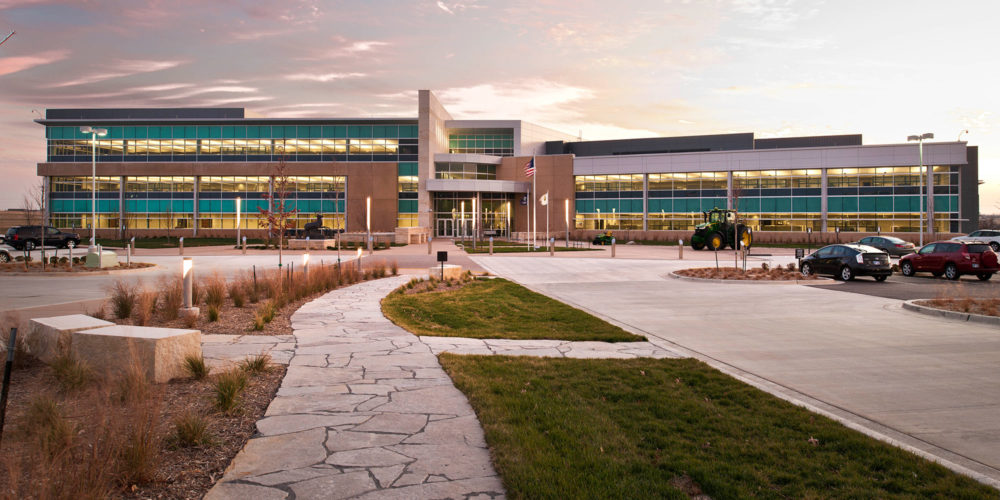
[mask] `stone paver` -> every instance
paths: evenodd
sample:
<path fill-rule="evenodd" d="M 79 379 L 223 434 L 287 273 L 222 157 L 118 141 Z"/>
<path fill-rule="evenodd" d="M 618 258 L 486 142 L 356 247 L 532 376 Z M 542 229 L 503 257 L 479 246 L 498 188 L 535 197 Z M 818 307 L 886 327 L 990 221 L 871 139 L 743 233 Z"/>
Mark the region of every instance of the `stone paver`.
<path fill-rule="evenodd" d="M 501 355 L 516 355 L 579 358 L 610 358 L 625 359 L 642 357 L 653 358 L 677 358 L 682 357 L 674 352 L 663 349 L 649 342 L 627 342 L 613 343 L 590 341 L 526 340 L 490 339 L 479 339 L 447 337 L 420 336 L 420 341 L 429 346 L 435 355 L 444 352 L 460 354 Z"/>
<path fill-rule="evenodd" d="M 207 364 L 214 369 L 240 362 L 250 356 L 266 353 L 270 355 L 273 363 L 287 365 L 294 354 L 295 340 L 294 335 L 280 335 L 276 336 L 262 335 L 227 335 L 214 334 L 210 335 L 202 335 L 202 352 Z"/>
<path fill-rule="evenodd" d="M 503 498 L 503 486 L 492 466 L 482 430 L 465 396 L 455 388 L 437 361 L 436 353 L 418 338 L 393 324 L 382 315 L 379 300 L 410 277 L 397 277 L 363 283 L 328 293 L 304 306 L 292 316 L 295 345 L 284 381 L 262 420 L 257 425 L 261 435 L 250 440 L 205 499 L 252 498 Z M 255 341 L 246 337 L 217 338 L 205 343 L 205 356 L 220 360 L 243 356 L 259 346 L 271 346 L 271 354 L 287 349 L 289 339 L 277 337 Z"/>

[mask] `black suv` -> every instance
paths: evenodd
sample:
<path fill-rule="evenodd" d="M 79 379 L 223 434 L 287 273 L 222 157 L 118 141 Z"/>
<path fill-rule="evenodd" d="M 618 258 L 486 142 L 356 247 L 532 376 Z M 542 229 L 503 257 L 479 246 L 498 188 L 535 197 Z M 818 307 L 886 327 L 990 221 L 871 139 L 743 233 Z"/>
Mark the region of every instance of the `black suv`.
<path fill-rule="evenodd" d="M 33 226 L 19 226 L 11 227 L 7 232 L 5 238 L 7 244 L 18 250 L 26 250 L 30 251 L 41 246 L 42 240 L 42 226 L 35 225 Z M 79 234 L 62 232 L 58 229 L 50 226 L 45 226 L 45 233 L 44 238 L 46 246 L 55 246 L 61 248 L 68 248 L 77 246 L 80 242 Z"/>
<path fill-rule="evenodd" d="M 829 274 L 838 279 L 849 281 L 855 277 L 865 275 L 874 277 L 876 281 L 883 281 L 892 274 L 890 260 L 888 254 L 870 246 L 855 244 L 837 244 L 824 247 L 802 259 L 800 265 L 801 273 L 807 276 L 814 273 L 819 274 Z"/>

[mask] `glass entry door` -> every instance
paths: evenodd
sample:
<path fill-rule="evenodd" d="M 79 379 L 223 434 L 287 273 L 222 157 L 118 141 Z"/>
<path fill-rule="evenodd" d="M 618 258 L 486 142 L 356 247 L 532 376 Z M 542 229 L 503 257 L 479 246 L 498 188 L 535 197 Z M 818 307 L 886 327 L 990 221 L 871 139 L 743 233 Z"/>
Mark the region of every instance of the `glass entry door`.
<path fill-rule="evenodd" d="M 454 237 L 455 226 L 453 220 L 444 218 L 438 218 L 437 221 L 437 230 L 436 237 Z"/>

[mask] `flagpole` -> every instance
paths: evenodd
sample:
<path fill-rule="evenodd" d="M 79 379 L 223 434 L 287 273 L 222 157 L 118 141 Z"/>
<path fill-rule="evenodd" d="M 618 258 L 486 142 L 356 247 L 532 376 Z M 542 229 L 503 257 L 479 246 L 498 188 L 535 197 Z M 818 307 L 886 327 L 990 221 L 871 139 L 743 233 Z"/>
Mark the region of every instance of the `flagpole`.
<path fill-rule="evenodd" d="M 532 176 L 532 219 L 533 223 L 532 240 L 532 248 L 537 247 L 536 239 L 537 225 L 537 196 L 536 183 L 538 168 L 535 157 L 533 154 L 532 159 L 532 164 L 534 172 Z"/>
<path fill-rule="evenodd" d="M 546 244 L 549 244 L 549 223 L 550 209 L 550 205 L 548 197 L 548 191 L 545 196 L 546 196 L 546 235 L 545 240 Z"/>

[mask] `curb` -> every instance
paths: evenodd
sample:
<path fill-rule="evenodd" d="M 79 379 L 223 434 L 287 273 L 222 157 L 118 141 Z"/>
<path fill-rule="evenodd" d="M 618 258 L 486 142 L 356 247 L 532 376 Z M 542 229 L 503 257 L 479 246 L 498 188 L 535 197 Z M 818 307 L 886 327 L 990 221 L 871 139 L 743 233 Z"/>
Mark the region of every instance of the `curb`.
<path fill-rule="evenodd" d="M 768 285 L 824 285 L 841 284 L 842 282 L 825 278 L 820 278 L 816 280 L 736 280 L 718 279 L 700 278 L 684 276 L 671 272 L 667 276 L 679 280 L 706 283 L 735 284 Z"/>
<path fill-rule="evenodd" d="M 133 269 L 120 269 L 104 271 L 78 272 L 67 272 L 63 271 L 51 272 L 0 272 L 0 277 L 5 276 L 28 276 L 45 277 L 49 276 L 56 277 L 96 276 L 116 274 L 124 274 L 147 271 L 152 271 L 161 267 L 156 264 L 151 266 Z"/>
<path fill-rule="evenodd" d="M 908 310 L 922 314 L 955 320 L 978 323 L 995 326 L 1000 326 L 1000 317 L 998 317 L 952 311 L 916 304 L 917 300 L 927 300 L 925 299 L 916 299 L 903 302 L 902 307 Z"/>

